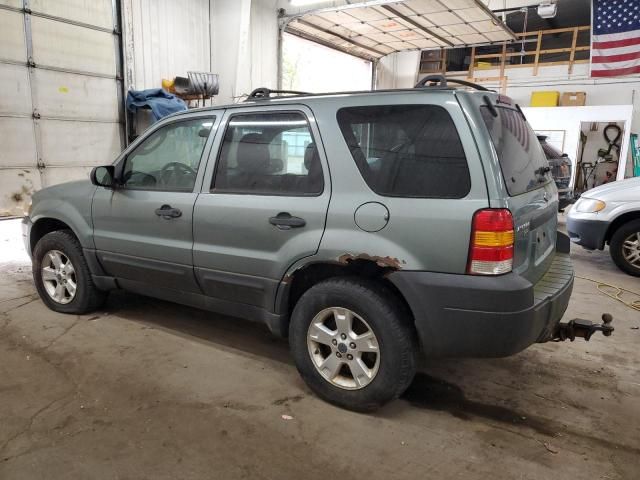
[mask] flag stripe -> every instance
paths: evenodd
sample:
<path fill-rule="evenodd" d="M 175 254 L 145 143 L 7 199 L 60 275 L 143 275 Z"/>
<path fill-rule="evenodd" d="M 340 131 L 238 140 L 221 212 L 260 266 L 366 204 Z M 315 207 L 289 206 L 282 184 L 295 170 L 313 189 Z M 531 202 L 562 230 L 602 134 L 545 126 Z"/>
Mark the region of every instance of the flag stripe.
<path fill-rule="evenodd" d="M 634 52 L 640 51 L 640 45 L 636 46 L 631 46 L 615 48 L 601 49 L 597 49 L 593 48 L 591 51 L 592 58 L 593 56 L 610 55 L 615 55 Z"/>
<path fill-rule="evenodd" d="M 640 45 L 640 37 L 634 37 L 632 38 L 627 38 L 622 40 L 604 41 L 594 41 L 592 44 L 592 48 L 597 49 L 614 48 L 630 46 L 636 45 Z"/>
<path fill-rule="evenodd" d="M 592 69 L 596 70 L 600 70 L 608 68 L 615 69 L 619 69 L 626 68 L 638 65 L 640 65 L 640 61 L 636 60 L 627 60 L 627 61 L 595 63 L 592 64 Z"/>
<path fill-rule="evenodd" d="M 613 55 L 600 55 L 592 56 L 591 59 L 592 63 L 604 63 L 617 62 L 638 59 L 640 58 L 640 50 L 638 51 L 623 54 Z"/>
<path fill-rule="evenodd" d="M 640 73 L 640 65 L 630 67 L 617 69 L 597 70 L 591 70 L 591 77 L 603 77 L 616 76 L 636 74 Z"/>

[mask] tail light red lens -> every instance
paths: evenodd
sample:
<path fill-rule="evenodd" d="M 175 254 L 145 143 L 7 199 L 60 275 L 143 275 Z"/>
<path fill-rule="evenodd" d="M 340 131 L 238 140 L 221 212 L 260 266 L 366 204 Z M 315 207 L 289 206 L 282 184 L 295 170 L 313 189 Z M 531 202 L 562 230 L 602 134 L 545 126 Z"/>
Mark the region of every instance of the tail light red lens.
<path fill-rule="evenodd" d="M 467 273 L 479 275 L 498 275 L 511 272 L 513 265 L 514 231 L 512 213 L 507 209 L 483 209 L 475 213 L 473 219 Z"/>

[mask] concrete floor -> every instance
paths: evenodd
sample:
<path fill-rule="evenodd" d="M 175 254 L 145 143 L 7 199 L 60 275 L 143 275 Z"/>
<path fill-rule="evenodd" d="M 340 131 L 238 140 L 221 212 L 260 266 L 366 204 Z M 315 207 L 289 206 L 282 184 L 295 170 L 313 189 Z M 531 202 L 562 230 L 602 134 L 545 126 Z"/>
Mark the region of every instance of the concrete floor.
<path fill-rule="evenodd" d="M 640 477 L 640 314 L 597 292 L 594 284 L 577 278 L 567 317 L 596 318 L 603 310 L 614 314 L 616 330 L 612 338 L 594 337 L 591 342 L 536 345 L 511 358 L 491 360 L 433 360 L 426 364 L 404 397 L 371 416 L 336 409 L 313 396 L 300 379 L 290 359 L 286 342 L 273 338 L 259 325 L 120 292 L 112 294 L 105 311 L 85 316 L 60 315 L 47 310 L 34 292 L 28 261 L 14 239 L 0 242 L 0 479 L 161 479 L 165 478 L 274 479 L 356 478 L 375 479 L 636 479 Z M 618 271 L 605 252 L 588 253 L 578 248 L 573 251 L 576 273 L 639 291 L 640 281 Z M 0 222 L 0 238 L 19 234 L 16 222 Z"/>

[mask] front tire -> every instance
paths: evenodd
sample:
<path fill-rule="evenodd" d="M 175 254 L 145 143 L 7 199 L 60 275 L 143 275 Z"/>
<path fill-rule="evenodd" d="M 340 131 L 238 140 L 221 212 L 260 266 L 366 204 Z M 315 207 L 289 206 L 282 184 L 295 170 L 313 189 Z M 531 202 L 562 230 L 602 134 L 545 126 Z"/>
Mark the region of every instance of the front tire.
<path fill-rule="evenodd" d="M 43 302 L 52 310 L 63 313 L 78 314 L 88 313 L 101 307 L 107 298 L 107 292 L 96 289 L 80 244 L 76 237 L 68 230 L 61 230 L 46 234 L 37 243 L 33 252 L 33 277 L 36 288 Z"/>
<path fill-rule="evenodd" d="M 354 411 L 371 411 L 400 396 L 406 389 L 414 378 L 417 360 L 417 345 L 415 332 L 407 309 L 392 291 L 382 285 L 367 279 L 345 277 L 326 280 L 310 288 L 299 300 L 294 308 L 289 329 L 290 347 L 297 368 L 305 382 L 318 396 L 331 403 Z"/>
<path fill-rule="evenodd" d="M 610 253 L 611 257 L 617 266 L 623 271 L 634 276 L 640 276 L 640 220 L 633 220 L 624 224 L 617 229 L 611 238 L 610 245 Z"/>

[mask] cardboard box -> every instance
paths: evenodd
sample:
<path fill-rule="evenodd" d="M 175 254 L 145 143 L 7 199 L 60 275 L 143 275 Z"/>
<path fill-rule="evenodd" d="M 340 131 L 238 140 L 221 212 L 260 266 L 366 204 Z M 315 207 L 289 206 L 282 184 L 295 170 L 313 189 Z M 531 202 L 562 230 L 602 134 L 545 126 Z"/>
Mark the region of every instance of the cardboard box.
<path fill-rule="evenodd" d="M 584 106 L 586 102 L 586 92 L 564 92 L 560 99 L 560 106 Z"/>
<path fill-rule="evenodd" d="M 560 94 L 560 92 L 556 91 L 535 91 L 531 93 L 531 98 L 530 107 L 553 107 L 558 106 Z"/>

